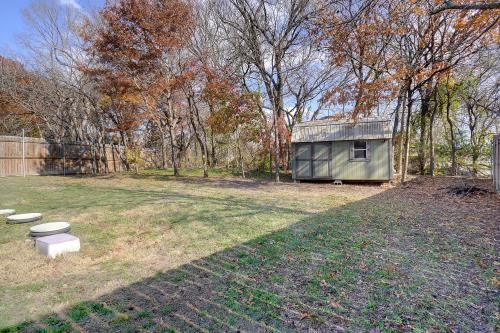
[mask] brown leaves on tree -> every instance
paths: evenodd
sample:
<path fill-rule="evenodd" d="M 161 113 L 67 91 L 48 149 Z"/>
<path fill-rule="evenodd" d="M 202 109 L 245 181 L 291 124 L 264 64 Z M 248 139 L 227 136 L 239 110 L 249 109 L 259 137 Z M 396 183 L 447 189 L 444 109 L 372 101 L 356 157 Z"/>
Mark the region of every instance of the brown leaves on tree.
<path fill-rule="evenodd" d="M 154 110 L 166 95 L 171 96 L 172 89 L 179 85 L 184 78 L 170 69 L 177 56 L 176 52 L 185 45 L 189 38 L 193 23 L 191 6 L 187 3 L 179 0 L 122 0 L 115 3 L 109 4 L 100 12 L 101 21 L 97 24 L 86 26 L 82 34 L 87 43 L 87 49 L 94 59 L 93 67 L 83 68 L 85 72 L 95 78 L 98 83 L 105 102 L 103 106 L 118 130 L 131 130 L 139 125 L 141 119 L 155 116 Z"/>
<path fill-rule="evenodd" d="M 209 126 L 217 133 L 222 134 L 233 133 L 239 128 L 243 128 L 243 135 L 249 140 L 256 141 L 262 126 L 262 120 L 257 110 L 258 95 L 242 91 L 237 87 L 237 78 L 226 78 L 215 75 L 213 71 L 205 68 L 205 74 L 208 79 L 203 90 L 203 98 L 211 108 L 211 112 L 208 121 Z"/>
<path fill-rule="evenodd" d="M 32 91 L 32 87 L 43 85 L 43 79 L 34 73 L 28 71 L 23 65 L 16 61 L 0 56 L 0 128 L 2 132 L 13 133 L 20 133 L 22 129 L 31 129 L 31 135 L 38 135 L 37 126 L 41 121 L 33 111 L 41 107 L 38 103 L 32 100 L 30 102 L 26 92 Z"/>
<path fill-rule="evenodd" d="M 342 105 L 349 103 L 354 103 L 353 118 L 360 114 L 367 115 L 375 108 L 382 99 L 388 99 L 393 96 L 396 89 L 393 83 L 387 76 L 390 60 L 386 55 L 392 36 L 391 22 L 385 18 L 388 12 L 392 9 L 390 3 L 384 3 L 371 6 L 361 12 L 359 16 L 354 19 L 353 14 L 357 5 L 351 3 L 349 8 L 342 10 L 335 8 L 329 11 L 325 11 L 321 19 L 318 23 L 321 27 L 320 34 L 323 43 L 331 58 L 332 63 L 338 66 L 348 64 L 349 72 L 354 79 L 334 89 L 324 97 L 329 103 Z"/>
<path fill-rule="evenodd" d="M 191 7 L 188 3 L 180 0 L 121 0 L 104 8 L 101 13 L 103 24 L 92 31 L 92 35 L 87 34 L 90 41 L 90 46 L 102 63 L 121 68 L 131 73 L 155 72 L 159 70 L 158 65 L 167 54 L 185 45 L 189 38 L 189 31 L 194 23 L 192 18 Z"/>
<path fill-rule="evenodd" d="M 403 81 L 411 81 L 416 89 L 435 77 L 444 74 L 486 45 L 490 45 L 498 41 L 498 24 L 500 16 L 498 10 L 478 11 L 454 11 L 431 15 L 432 10 L 440 1 L 371 1 L 367 0 L 333 8 L 328 11 L 324 11 L 322 17 L 317 21 L 319 37 L 330 56 L 331 63 L 348 68 L 348 75 L 352 78 L 326 95 L 325 99 L 333 104 L 353 103 L 354 107 L 352 116 L 367 115 L 382 101 L 391 101 Z"/>

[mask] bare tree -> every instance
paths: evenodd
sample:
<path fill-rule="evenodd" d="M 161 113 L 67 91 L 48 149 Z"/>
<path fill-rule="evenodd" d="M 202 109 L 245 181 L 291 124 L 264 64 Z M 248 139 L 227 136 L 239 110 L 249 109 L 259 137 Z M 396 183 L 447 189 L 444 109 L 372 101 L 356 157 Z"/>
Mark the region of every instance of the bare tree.
<path fill-rule="evenodd" d="M 283 156 L 284 132 L 286 128 L 284 117 L 285 109 L 286 81 L 294 67 L 291 59 L 311 41 L 308 25 L 317 14 L 318 8 L 314 2 L 309 0 L 297 0 L 269 2 L 262 0 L 219 0 L 217 4 L 220 19 L 224 25 L 228 38 L 240 58 L 254 67 L 258 75 L 258 79 L 263 83 L 268 108 L 272 111 L 275 146 L 274 158 L 275 162 L 275 180 L 279 181 L 280 164 Z"/>

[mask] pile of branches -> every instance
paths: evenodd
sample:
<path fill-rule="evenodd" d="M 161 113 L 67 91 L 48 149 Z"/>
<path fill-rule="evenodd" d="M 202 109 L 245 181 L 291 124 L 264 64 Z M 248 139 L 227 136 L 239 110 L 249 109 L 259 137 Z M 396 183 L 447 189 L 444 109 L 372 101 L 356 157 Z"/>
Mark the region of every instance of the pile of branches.
<path fill-rule="evenodd" d="M 485 195 L 493 192 L 477 186 L 473 184 L 462 184 L 464 185 L 453 186 L 447 187 L 446 190 L 447 193 L 463 197 L 474 195 Z"/>

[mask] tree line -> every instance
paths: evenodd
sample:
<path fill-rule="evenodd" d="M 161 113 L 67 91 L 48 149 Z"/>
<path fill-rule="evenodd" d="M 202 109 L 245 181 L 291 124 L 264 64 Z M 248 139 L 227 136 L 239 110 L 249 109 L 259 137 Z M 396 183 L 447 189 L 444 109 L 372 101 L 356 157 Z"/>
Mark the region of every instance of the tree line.
<path fill-rule="evenodd" d="M 244 176 L 246 171 L 256 169 L 272 171 L 276 182 L 292 161 L 291 134 L 297 123 L 326 117 L 355 120 L 360 117 L 379 116 L 392 118 L 396 168 L 404 181 L 409 171 L 425 174 L 457 174 L 465 171 L 478 175 L 488 161 L 491 136 L 500 115 L 498 100 L 498 53 L 500 8 L 496 2 L 419 0 L 413 1 L 381 0 L 111 0 L 94 13 L 48 0 L 33 3 L 23 14 L 30 30 L 19 40 L 23 54 L 0 57 L 0 133 L 15 135 L 25 128 L 30 135 L 60 141 L 75 141 L 93 144 L 102 154 L 106 143 L 121 144 L 120 157 L 127 168 L 144 165 L 162 168 L 171 167 L 177 176 L 181 167 L 201 166 L 206 177 L 211 167 L 237 168 Z"/>

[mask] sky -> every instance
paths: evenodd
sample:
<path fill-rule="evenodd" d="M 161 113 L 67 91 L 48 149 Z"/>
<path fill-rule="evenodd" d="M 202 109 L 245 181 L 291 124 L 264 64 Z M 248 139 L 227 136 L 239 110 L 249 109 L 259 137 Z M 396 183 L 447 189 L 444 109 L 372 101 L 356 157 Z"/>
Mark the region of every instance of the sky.
<path fill-rule="evenodd" d="M 63 6 L 71 6 L 82 10 L 89 11 L 102 6 L 105 0 L 0 0 L 0 54 L 10 56 L 17 52 L 23 53 L 17 41 L 17 36 L 25 32 L 27 28 L 24 22 L 22 14 L 22 9 L 29 7 L 32 2 L 37 1 L 51 1 Z"/>

